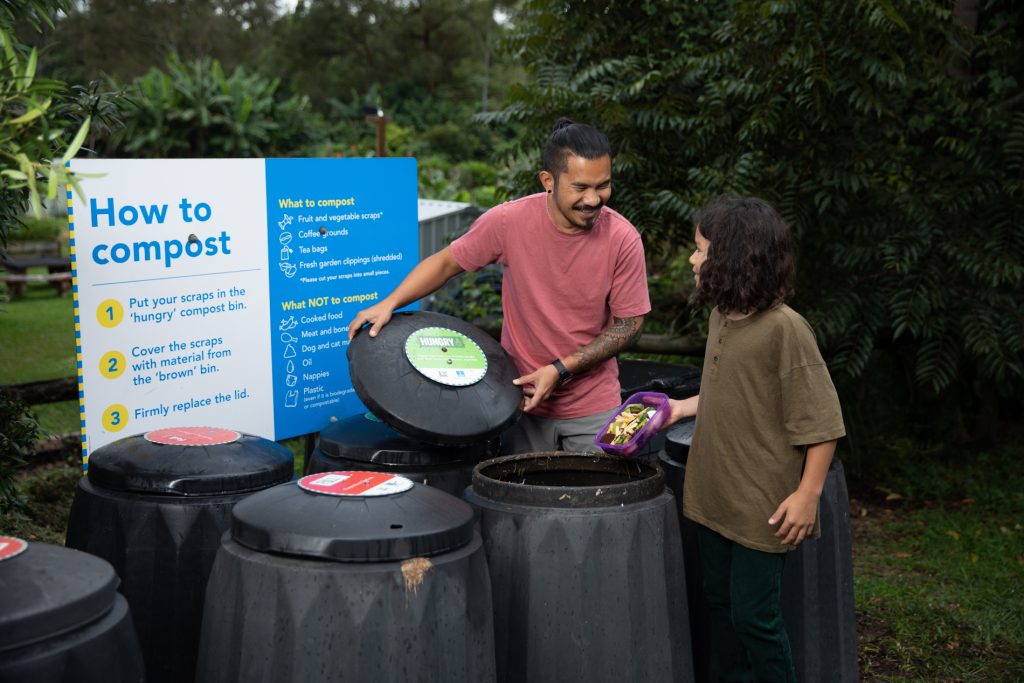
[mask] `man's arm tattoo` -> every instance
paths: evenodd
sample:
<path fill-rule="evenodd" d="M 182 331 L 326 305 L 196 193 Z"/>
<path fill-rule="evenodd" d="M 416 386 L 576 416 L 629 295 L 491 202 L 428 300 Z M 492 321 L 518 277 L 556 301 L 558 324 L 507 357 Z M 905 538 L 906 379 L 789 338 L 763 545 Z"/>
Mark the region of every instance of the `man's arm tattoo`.
<path fill-rule="evenodd" d="M 590 343 L 572 354 L 577 361 L 577 367 L 573 373 L 581 373 L 601 363 L 629 347 L 640 337 L 644 316 L 622 318 L 618 317 L 613 318 L 612 324 Z"/>

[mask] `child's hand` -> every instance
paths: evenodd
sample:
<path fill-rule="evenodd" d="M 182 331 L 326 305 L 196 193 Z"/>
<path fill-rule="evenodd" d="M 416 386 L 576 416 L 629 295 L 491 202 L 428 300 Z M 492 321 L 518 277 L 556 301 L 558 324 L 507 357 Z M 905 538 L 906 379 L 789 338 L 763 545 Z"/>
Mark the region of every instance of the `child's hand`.
<path fill-rule="evenodd" d="M 686 418 L 695 416 L 697 412 L 699 396 L 695 396 L 690 398 L 681 400 L 669 399 L 670 413 L 662 427 L 664 429 Z"/>
<path fill-rule="evenodd" d="M 786 498 L 768 520 L 769 525 L 781 524 L 774 535 L 781 540 L 781 544 L 795 547 L 811 534 L 813 530 L 817 512 L 819 497 L 813 493 L 798 489 Z"/>

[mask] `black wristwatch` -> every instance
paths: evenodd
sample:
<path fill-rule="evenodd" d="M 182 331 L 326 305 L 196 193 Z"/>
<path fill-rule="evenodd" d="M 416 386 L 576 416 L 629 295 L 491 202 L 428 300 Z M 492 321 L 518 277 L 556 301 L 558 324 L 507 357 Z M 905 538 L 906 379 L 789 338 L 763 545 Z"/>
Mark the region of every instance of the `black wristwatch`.
<path fill-rule="evenodd" d="M 556 386 L 561 386 L 569 382 L 573 378 L 573 374 L 569 371 L 561 361 L 561 360 L 557 358 L 550 363 L 552 364 L 558 372 L 559 376 Z"/>

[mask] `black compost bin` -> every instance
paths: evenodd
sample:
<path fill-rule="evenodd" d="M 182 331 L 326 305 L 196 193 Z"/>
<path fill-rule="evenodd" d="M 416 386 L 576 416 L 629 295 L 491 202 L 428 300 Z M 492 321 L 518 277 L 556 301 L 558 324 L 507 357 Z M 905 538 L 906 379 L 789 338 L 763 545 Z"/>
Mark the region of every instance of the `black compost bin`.
<path fill-rule="evenodd" d="M 292 479 L 294 464 L 290 451 L 272 441 L 220 428 L 173 428 L 127 438 L 97 449 L 89 459 L 88 477 L 80 481 L 70 513 L 67 545 L 108 560 L 121 578 L 120 590 L 130 605 L 146 665 L 147 681 L 176 683 L 193 679 L 206 581 L 223 533 L 229 528 L 231 507 L 251 493 Z"/>
<path fill-rule="evenodd" d="M 701 368 L 689 365 L 641 360 L 626 359 L 618 361 L 619 369 L 619 379 L 623 400 L 635 393 L 649 391 L 664 393 L 674 399 L 684 399 L 699 394 L 701 379 Z"/>
<path fill-rule="evenodd" d="M 793 653 L 797 679 L 801 681 L 834 681 L 838 683 L 854 683 L 859 680 L 853 588 L 852 555 L 848 492 L 842 463 L 834 458 L 827 475 L 820 500 L 821 539 L 805 541 L 787 556 L 783 573 L 782 610 Z M 700 584 L 702 576 L 695 523 L 682 517 L 680 504 L 679 509 L 687 573 L 695 670 L 698 682 L 713 680 L 709 667 L 710 617 Z M 666 446 L 660 457 L 668 485 L 682 501 L 685 468 L 692 439 L 694 420 L 672 425 L 666 432 Z"/>
<path fill-rule="evenodd" d="M 666 490 L 659 468 L 643 462 L 596 454 L 534 453 L 497 458 L 480 463 L 474 471 L 472 486 L 465 495 L 477 510 L 487 554 L 493 594 L 498 680 L 509 683 L 584 681 L 591 683 L 641 681 L 647 683 L 692 681 L 692 669 L 683 559 L 673 495 Z"/>
<path fill-rule="evenodd" d="M 701 369 L 690 365 L 630 359 L 618 361 L 622 401 L 626 401 L 630 396 L 640 392 L 658 392 L 663 393 L 674 399 L 685 399 L 699 394 L 701 379 Z M 665 431 L 655 435 L 648 444 L 632 456 L 649 460 L 657 458 L 665 443 Z"/>
<path fill-rule="evenodd" d="M 313 474 L 254 495 L 234 508 L 231 534 L 224 537 L 208 583 L 196 682 L 201 683 L 367 682 L 388 683 L 459 681 L 487 683 L 494 680 L 494 638 L 489 579 L 480 534 L 475 531 L 472 510 L 465 502 L 442 491 L 398 476 L 375 472 L 332 472 Z"/>
<path fill-rule="evenodd" d="M 75 550 L 42 543 L 30 543 L 11 537 L 0 537 L 0 683 L 26 683 L 32 681 L 52 683 L 124 683 L 144 681 L 143 661 L 127 603 L 117 592 L 118 578 L 110 564 L 102 559 Z"/>
<path fill-rule="evenodd" d="M 415 440 L 405 436 L 382 422 L 371 413 L 351 416 L 333 423 L 320 433 L 317 446 L 306 460 L 306 474 L 339 470 L 358 470 L 377 471 L 400 475 L 422 484 L 429 485 L 459 496 L 470 483 L 473 468 L 479 461 L 498 456 L 500 443 L 497 437 L 466 446 L 442 446 Z"/>
<path fill-rule="evenodd" d="M 695 680 L 699 683 L 710 681 L 709 663 L 710 641 L 710 612 L 702 590 L 703 574 L 697 543 L 697 524 L 682 515 L 682 496 L 686 462 L 691 443 L 695 420 L 690 418 L 664 430 L 664 448 L 658 455 L 668 488 L 674 493 L 676 500 L 675 508 L 678 516 L 683 545 L 687 581 L 686 586 L 694 663 Z"/>

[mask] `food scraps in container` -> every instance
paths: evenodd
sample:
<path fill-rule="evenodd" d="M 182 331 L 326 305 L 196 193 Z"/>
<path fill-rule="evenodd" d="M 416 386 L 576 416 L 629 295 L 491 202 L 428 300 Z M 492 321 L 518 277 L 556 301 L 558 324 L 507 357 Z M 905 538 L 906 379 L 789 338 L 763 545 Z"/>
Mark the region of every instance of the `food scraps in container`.
<path fill-rule="evenodd" d="M 609 426 L 608 430 L 600 439 L 601 443 L 616 445 L 626 444 L 644 427 L 657 411 L 656 407 L 646 406 L 639 403 L 630 403 L 624 407 Z"/>

